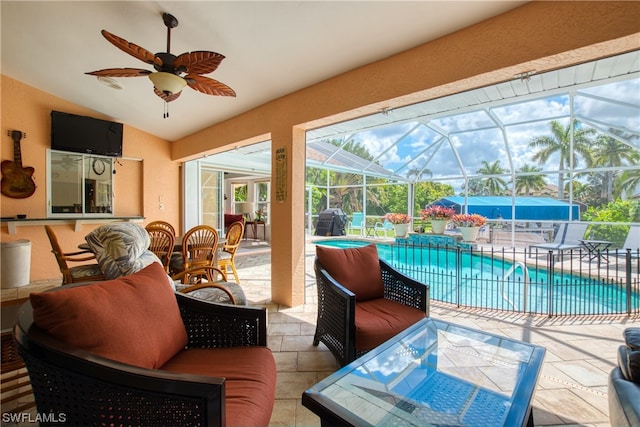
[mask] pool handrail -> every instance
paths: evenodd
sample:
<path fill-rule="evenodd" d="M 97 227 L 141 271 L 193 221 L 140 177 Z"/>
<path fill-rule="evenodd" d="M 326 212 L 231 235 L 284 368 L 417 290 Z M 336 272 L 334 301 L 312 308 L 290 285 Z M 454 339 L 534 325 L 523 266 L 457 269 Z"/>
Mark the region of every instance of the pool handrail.
<path fill-rule="evenodd" d="M 523 297 L 523 306 L 522 311 L 526 312 L 527 308 L 529 289 L 528 291 L 529 283 L 529 272 L 527 266 L 524 262 L 520 261 L 515 261 L 513 265 L 507 271 L 503 276 L 501 283 L 501 291 L 503 299 L 509 303 L 514 310 L 516 309 L 515 304 L 505 295 L 504 288 L 504 283 L 510 276 L 514 274 L 517 268 L 520 268 L 522 271 L 524 284 Z"/>

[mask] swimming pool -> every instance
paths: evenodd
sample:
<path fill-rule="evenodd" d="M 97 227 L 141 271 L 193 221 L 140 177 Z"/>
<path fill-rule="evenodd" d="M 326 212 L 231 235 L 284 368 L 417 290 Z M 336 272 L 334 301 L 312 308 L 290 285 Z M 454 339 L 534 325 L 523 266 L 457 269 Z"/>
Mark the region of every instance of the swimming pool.
<path fill-rule="evenodd" d="M 634 286 L 624 286 L 625 280 L 604 279 L 560 269 L 549 270 L 519 262 L 507 261 L 501 253 L 476 251 L 450 247 L 417 245 L 398 243 L 392 244 L 350 239 L 329 239 L 314 242 L 314 244 L 342 248 L 359 247 L 375 242 L 380 257 L 408 276 L 425 283 L 429 283 L 431 299 L 468 307 L 476 307 L 499 310 L 554 315 L 582 315 L 627 313 L 630 309 L 637 312 L 640 306 L 637 279 Z"/>

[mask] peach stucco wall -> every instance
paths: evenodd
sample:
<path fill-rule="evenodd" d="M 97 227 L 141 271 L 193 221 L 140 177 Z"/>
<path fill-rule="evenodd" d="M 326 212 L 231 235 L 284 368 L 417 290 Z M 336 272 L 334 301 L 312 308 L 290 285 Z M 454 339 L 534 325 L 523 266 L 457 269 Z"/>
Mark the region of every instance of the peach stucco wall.
<path fill-rule="evenodd" d="M 20 213 L 27 214 L 29 218 L 46 218 L 46 151 L 50 146 L 50 110 L 56 110 L 104 119 L 111 119 L 93 111 L 86 109 L 3 75 L 0 88 L 1 92 L 0 152 L 2 160 L 13 160 L 13 140 L 6 135 L 8 130 L 20 130 L 27 133 L 27 138 L 22 140 L 21 147 L 23 165 L 35 167 L 34 179 L 37 187 L 34 195 L 25 199 L 14 199 L 1 195 L 0 200 L 0 212 L 3 217 L 12 217 Z M 114 178 L 114 215 L 119 216 L 145 216 L 142 224 L 154 219 L 163 219 L 177 225 L 179 224 L 179 163 L 171 160 L 170 146 L 168 142 L 125 124 L 122 166 L 116 165 L 116 174 Z M 8 228 L 3 224 L 0 231 L 0 241 L 7 242 L 22 239 L 29 239 L 32 245 L 31 280 L 35 281 L 61 277 L 54 257 L 50 252 L 51 248 L 42 225 L 17 228 L 16 234 L 8 234 Z M 72 225 L 58 225 L 54 228 L 65 251 L 73 251 L 79 243 L 84 242 L 84 236 L 98 225 L 85 225 L 76 233 Z M 159 209 L 159 198 L 164 202 L 164 210 Z M 144 159 L 141 162 L 125 158 Z"/>
<path fill-rule="evenodd" d="M 256 135 L 271 135 L 273 153 L 280 147 L 286 148 L 288 155 L 287 199 L 283 204 L 272 200 L 272 299 L 290 306 L 304 303 L 304 225 L 304 130 L 334 122 L 377 112 L 384 107 L 388 108 L 437 97 L 514 78 L 516 74 L 532 70 L 539 72 L 639 48 L 640 13 L 635 2 L 532 2 L 506 13 L 378 62 L 367 65 L 263 105 L 245 113 L 172 143 L 173 158 L 177 160 L 192 158 L 230 144 L 241 144 Z"/>

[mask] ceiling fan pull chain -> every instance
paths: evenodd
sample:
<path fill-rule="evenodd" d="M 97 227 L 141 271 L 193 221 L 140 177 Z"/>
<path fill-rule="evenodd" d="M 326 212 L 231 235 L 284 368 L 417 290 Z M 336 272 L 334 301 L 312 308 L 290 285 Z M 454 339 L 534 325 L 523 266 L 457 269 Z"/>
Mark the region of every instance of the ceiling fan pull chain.
<path fill-rule="evenodd" d="M 165 119 L 169 117 L 169 107 L 167 102 L 165 102 L 164 105 L 164 111 L 163 118 L 165 118 Z"/>

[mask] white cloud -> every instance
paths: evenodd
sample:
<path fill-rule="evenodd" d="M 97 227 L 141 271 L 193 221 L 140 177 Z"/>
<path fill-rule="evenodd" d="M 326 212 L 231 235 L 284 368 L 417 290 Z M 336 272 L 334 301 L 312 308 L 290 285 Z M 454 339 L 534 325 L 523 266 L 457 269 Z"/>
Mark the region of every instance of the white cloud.
<path fill-rule="evenodd" d="M 435 119 L 432 123 L 438 128 L 448 133 L 466 172 L 472 176 L 482 165 L 482 160 L 491 163 L 499 159 L 503 168 L 516 170 L 527 164 L 540 167 L 544 170 L 553 171 L 558 168 L 558 157 L 554 156 L 543 166 L 532 160 L 537 150 L 528 145 L 535 137 L 551 136 L 549 125 L 550 120 L 558 120 L 564 127 L 568 124 L 571 111 L 568 94 L 533 100 L 491 109 L 500 122 L 496 123 L 486 111 L 482 110 Z M 402 167 L 402 174 L 412 169 L 422 169 L 426 166 L 433 174 L 434 178 L 446 176 L 460 176 L 462 172 L 448 141 L 441 145 L 436 154 L 430 149 L 443 135 L 426 126 L 419 126 L 405 138 L 401 139 L 417 122 L 385 127 L 359 133 L 355 137 L 385 168 L 395 171 Z M 579 91 L 595 97 L 577 95 L 574 99 L 574 110 L 577 114 L 601 122 L 611 123 L 640 134 L 640 78 Z M 499 124 L 504 125 L 507 147 Z M 600 97 L 609 98 L 611 102 L 601 101 Z M 512 164 L 508 163 L 510 151 Z"/>
<path fill-rule="evenodd" d="M 519 123 L 527 123 L 539 120 L 552 120 L 558 117 L 568 116 L 570 113 L 568 102 L 568 97 L 555 97 L 538 100 L 502 107 L 491 109 L 505 125 L 509 125 Z"/>
<path fill-rule="evenodd" d="M 631 131 L 640 132 L 640 115 L 638 112 L 638 106 L 640 103 L 640 80 L 632 80 L 589 89 L 579 92 L 575 99 L 575 110 L 577 115 L 600 122 L 608 123 L 615 127 L 615 126 L 627 129 Z M 606 99 L 588 97 L 592 94 Z M 580 96 L 584 94 L 587 96 Z"/>

